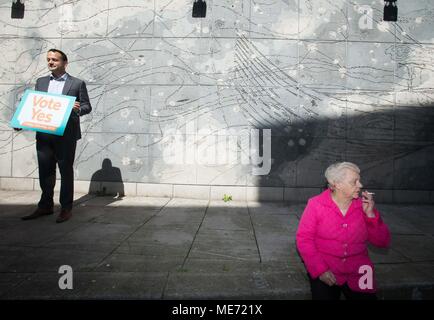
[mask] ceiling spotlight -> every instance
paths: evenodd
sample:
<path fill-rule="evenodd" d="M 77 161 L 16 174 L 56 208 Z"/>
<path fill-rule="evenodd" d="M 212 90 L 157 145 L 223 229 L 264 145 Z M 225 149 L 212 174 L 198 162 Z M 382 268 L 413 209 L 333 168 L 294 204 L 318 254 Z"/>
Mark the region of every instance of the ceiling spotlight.
<path fill-rule="evenodd" d="M 195 0 L 193 6 L 192 17 L 197 18 L 205 18 L 206 16 L 206 12 L 207 6 L 205 1 L 199 0 Z"/>
<path fill-rule="evenodd" d="M 24 0 L 20 1 L 21 0 L 14 0 L 12 1 L 11 18 L 14 19 L 23 19 L 24 15 L 25 6 L 24 5 Z"/>
<path fill-rule="evenodd" d="M 398 7 L 397 9 L 396 2 L 398 0 L 385 0 L 383 21 L 397 21 L 398 11 Z"/>

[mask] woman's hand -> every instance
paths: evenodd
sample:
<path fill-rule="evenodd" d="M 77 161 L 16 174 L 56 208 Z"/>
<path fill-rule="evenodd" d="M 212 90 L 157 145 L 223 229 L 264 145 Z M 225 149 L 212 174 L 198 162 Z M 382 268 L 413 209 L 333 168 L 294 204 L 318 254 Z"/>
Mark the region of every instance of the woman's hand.
<path fill-rule="evenodd" d="M 331 271 L 326 271 L 318 278 L 325 283 L 330 286 L 332 286 L 336 284 L 336 279 L 334 275 Z"/>
<path fill-rule="evenodd" d="M 375 216 L 374 209 L 375 203 L 373 199 L 373 195 L 366 191 L 364 191 L 363 193 L 362 191 L 363 210 L 366 215 L 370 218 L 374 218 Z"/>

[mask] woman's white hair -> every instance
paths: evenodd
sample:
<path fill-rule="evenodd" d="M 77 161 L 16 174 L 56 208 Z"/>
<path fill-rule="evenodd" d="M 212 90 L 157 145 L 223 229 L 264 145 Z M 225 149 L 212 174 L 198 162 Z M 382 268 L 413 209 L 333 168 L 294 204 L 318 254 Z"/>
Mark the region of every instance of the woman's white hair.
<path fill-rule="evenodd" d="M 338 182 L 342 181 L 345 175 L 345 169 L 348 169 L 354 171 L 359 174 L 360 174 L 360 170 L 358 166 L 353 163 L 349 162 L 339 162 L 331 165 L 326 169 L 325 174 L 329 187 L 333 189 L 334 184 Z"/>

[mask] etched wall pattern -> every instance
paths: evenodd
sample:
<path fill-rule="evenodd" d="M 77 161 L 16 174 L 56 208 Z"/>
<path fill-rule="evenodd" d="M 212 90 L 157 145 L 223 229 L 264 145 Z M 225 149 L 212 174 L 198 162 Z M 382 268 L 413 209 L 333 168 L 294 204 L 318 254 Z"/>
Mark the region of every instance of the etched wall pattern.
<path fill-rule="evenodd" d="M 323 186 L 323 171 L 332 161 L 347 160 L 361 165 L 364 185 L 379 189 L 434 190 L 434 2 L 429 0 L 398 1 L 399 18 L 397 23 L 382 22 L 383 1 L 302 0 L 209 0 L 206 19 L 192 18 L 192 0 L 27 0 L 24 20 L 10 19 L 11 1 L 0 0 L 0 177 L 38 177 L 34 132 L 13 132 L 8 123 L 24 90 L 33 87 L 37 78 L 47 74 L 45 55 L 49 48 L 56 47 L 66 52 L 69 58 L 68 72 L 86 81 L 94 111 L 81 119 L 83 134 L 76 151 L 75 178 L 88 181 L 101 167 L 104 159 L 110 159 L 113 166 L 120 168 L 123 182 L 173 183 L 215 185 L 313 187 Z M 251 129 L 271 129 L 271 171 L 264 175 L 253 175 L 252 168 L 260 166 L 244 155 L 243 145 L 256 152 Z"/>

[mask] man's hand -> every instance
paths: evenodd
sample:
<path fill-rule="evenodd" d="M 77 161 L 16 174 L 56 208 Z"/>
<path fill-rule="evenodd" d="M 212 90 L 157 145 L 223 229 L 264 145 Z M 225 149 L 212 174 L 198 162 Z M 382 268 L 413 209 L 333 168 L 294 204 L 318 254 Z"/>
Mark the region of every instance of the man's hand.
<path fill-rule="evenodd" d="M 363 210 L 367 217 L 372 218 L 376 217 L 375 216 L 374 209 L 375 203 L 373 199 L 373 195 L 370 193 L 366 191 L 364 191 L 363 193 L 362 191 Z"/>
<path fill-rule="evenodd" d="M 326 271 L 318 278 L 325 283 L 330 286 L 332 286 L 336 284 L 336 279 L 334 275 L 331 271 Z"/>
<path fill-rule="evenodd" d="M 76 101 L 75 102 L 73 108 L 74 111 L 78 114 L 80 114 L 80 102 Z"/>

